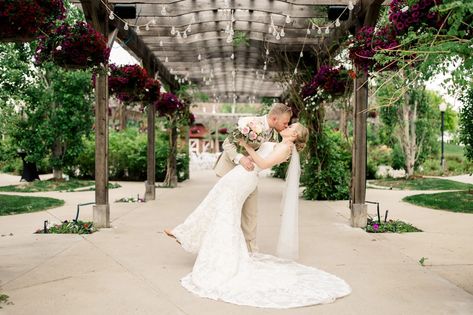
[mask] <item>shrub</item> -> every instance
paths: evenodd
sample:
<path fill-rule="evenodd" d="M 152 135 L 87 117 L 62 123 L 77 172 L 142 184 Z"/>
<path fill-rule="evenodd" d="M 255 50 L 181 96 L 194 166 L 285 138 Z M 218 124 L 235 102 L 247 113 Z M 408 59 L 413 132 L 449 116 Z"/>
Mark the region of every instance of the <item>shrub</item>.
<path fill-rule="evenodd" d="M 316 146 L 318 154 L 311 157 L 302 164 L 303 170 L 301 178 L 305 188 L 303 192 L 303 198 L 311 200 L 345 200 L 349 198 L 349 188 L 351 169 L 351 153 L 348 144 L 340 132 L 325 129 L 322 134 L 318 139 L 311 139 L 307 146 Z"/>
<path fill-rule="evenodd" d="M 109 140 L 109 178 L 112 180 L 146 180 L 147 166 L 146 162 L 147 158 L 147 137 L 146 133 L 139 133 L 136 128 L 129 128 L 120 132 L 111 132 Z M 89 139 L 85 141 L 86 147 L 84 151 L 76 160 L 73 167 L 68 169 L 67 173 L 71 175 L 89 179 L 94 178 L 95 166 L 95 143 L 94 139 Z M 164 181 L 166 173 L 166 163 L 168 155 L 168 137 L 167 133 L 157 132 L 155 149 L 156 159 L 156 181 Z M 177 168 L 178 180 L 182 181 L 189 178 L 188 170 L 189 158 L 186 153 L 178 153 L 177 158 Z"/>

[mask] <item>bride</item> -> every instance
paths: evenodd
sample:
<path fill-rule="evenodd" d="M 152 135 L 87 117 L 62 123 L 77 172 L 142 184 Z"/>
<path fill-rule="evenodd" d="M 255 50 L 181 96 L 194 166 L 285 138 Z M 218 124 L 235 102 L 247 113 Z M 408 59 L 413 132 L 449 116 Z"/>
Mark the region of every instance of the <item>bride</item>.
<path fill-rule="evenodd" d="M 257 167 L 252 171 L 247 171 L 241 166 L 236 167 L 220 179 L 196 209 L 188 216 L 184 222 L 173 229 L 164 231 L 167 235 L 174 238 L 186 251 L 198 254 L 191 273 L 181 279 L 181 285 L 191 292 L 199 296 L 241 305 L 281 309 L 333 302 L 335 299 L 349 294 L 351 290 L 344 280 L 318 269 L 302 265 L 290 260 L 263 254 L 248 252 L 241 226 L 241 209 L 246 198 L 256 187 L 258 180 L 258 172 L 287 160 L 291 156 L 290 170 L 295 163 L 299 167 L 298 152 L 304 147 L 308 137 L 308 129 L 296 122 L 280 133 L 283 139 L 281 143 L 265 142 L 256 152 L 249 146 L 242 142 Z M 298 175 L 297 182 L 290 189 L 298 192 Z M 277 248 L 279 253 L 281 237 Z M 297 210 L 297 203 L 293 207 Z"/>

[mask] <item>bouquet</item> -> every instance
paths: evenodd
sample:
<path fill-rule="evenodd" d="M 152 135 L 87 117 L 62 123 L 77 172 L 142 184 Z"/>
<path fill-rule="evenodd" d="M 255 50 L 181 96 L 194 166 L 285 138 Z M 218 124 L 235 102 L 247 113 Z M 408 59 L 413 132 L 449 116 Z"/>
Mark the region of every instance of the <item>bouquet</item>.
<path fill-rule="evenodd" d="M 239 151 L 244 150 L 238 143 L 242 140 L 248 144 L 253 147 L 258 147 L 262 143 L 264 139 L 263 134 L 264 130 L 264 126 L 262 122 L 251 120 L 243 123 L 239 123 L 237 127 L 231 132 L 229 140 L 233 143 L 236 144 Z"/>

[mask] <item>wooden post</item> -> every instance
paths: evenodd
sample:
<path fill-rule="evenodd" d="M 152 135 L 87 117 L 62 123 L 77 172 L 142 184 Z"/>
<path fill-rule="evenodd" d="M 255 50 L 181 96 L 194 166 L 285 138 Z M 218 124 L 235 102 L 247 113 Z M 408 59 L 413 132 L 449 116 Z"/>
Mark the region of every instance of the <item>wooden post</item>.
<path fill-rule="evenodd" d="M 353 227 L 365 227 L 367 223 L 367 204 L 365 203 L 366 191 L 366 177 L 367 155 L 367 124 L 368 94 L 368 72 L 357 68 L 357 76 L 354 83 L 355 89 L 355 101 L 353 114 L 354 126 L 354 136 L 353 149 L 352 166 L 351 209 L 351 215 L 350 222 Z M 358 21 L 357 30 L 363 26 L 374 26 L 378 18 L 380 10 L 383 0 L 361 0 L 358 12 Z"/>
<path fill-rule="evenodd" d="M 110 227 L 110 212 L 108 200 L 108 81 L 107 68 L 106 65 L 104 71 L 100 73 L 96 76 L 95 99 L 95 139 L 96 143 L 95 150 L 95 204 L 93 208 L 93 221 L 95 226 L 99 228 L 104 227 Z"/>
<path fill-rule="evenodd" d="M 367 223 L 367 205 L 365 204 L 366 188 L 366 167 L 367 149 L 366 128 L 367 124 L 366 120 L 367 116 L 368 96 L 368 72 L 360 70 L 355 81 L 355 100 L 353 116 L 354 122 L 353 162 L 352 165 L 352 195 L 351 218 L 350 222 L 353 227 L 364 227 Z"/>
<path fill-rule="evenodd" d="M 154 105 L 150 103 L 147 107 L 147 136 L 148 134 L 147 141 L 147 180 L 145 184 L 145 201 L 151 200 L 155 200 L 156 191 L 155 186 L 155 171 L 156 167 L 155 164 L 156 160 L 155 155 L 155 121 L 156 109 Z"/>

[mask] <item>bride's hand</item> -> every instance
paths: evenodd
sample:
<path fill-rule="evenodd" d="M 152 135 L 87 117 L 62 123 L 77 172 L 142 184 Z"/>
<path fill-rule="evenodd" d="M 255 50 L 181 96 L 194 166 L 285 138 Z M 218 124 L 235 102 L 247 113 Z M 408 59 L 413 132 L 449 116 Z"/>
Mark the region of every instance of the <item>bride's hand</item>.
<path fill-rule="evenodd" d="M 248 145 L 243 139 L 240 139 L 239 144 L 241 146 L 246 148 Z"/>

